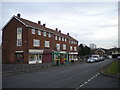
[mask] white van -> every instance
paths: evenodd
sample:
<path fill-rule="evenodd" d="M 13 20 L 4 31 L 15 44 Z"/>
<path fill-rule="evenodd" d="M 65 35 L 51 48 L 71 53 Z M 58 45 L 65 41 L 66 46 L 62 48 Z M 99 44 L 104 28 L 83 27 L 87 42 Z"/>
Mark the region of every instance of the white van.
<path fill-rule="evenodd" d="M 95 61 L 99 61 L 100 60 L 99 55 L 92 55 L 91 57 L 95 59 Z"/>

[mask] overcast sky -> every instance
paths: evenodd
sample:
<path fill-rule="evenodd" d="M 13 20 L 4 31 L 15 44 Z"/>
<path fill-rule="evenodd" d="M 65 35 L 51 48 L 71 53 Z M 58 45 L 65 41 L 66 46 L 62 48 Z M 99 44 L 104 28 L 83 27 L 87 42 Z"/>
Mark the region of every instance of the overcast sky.
<path fill-rule="evenodd" d="M 118 46 L 118 3 L 116 2 L 15 2 L 3 2 L 2 5 L 2 22 L 0 20 L 1 25 L 0 28 L 2 28 L 9 20 L 12 16 L 18 14 L 16 13 L 21 13 L 21 17 L 32 21 L 35 22 L 41 21 L 42 25 L 44 23 L 46 23 L 46 27 L 54 29 L 57 28 L 63 33 L 66 34 L 66 33 L 70 33 L 71 36 L 75 38 L 79 41 L 79 45 L 81 43 L 88 45 L 91 43 L 92 43 L 96 44 L 98 48 L 102 47 L 103 48 L 111 48 L 117 46 Z M 1 39 L 0 41 L 1 43 Z"/>

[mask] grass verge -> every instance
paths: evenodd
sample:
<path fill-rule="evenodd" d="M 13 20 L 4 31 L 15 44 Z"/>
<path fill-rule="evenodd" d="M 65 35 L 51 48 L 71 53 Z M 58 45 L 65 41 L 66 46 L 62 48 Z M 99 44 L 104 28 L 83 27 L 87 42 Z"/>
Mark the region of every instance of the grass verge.
<path fill-rule="evenodd" d="M 114 61 L 101 70 L 102 73 L 110 75 L 113 75 L 119 78 L 120 78 L 120 60 L 116 60 Z"/>

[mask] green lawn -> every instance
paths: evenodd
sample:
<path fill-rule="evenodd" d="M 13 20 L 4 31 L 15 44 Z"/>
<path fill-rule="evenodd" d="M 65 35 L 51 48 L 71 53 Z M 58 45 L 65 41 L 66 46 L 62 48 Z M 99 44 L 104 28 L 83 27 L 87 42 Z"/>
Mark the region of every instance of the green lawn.
<path fill-rule="evenodd" d="M 102 70 L 102 72 L 107 74 L 116 75 L 119 73 L 120 75 L 120 60 L 116 60 L 111 63 L 106 67 Z M 119 77 L 120 77 L 120 76 L 119 75 Z"/>

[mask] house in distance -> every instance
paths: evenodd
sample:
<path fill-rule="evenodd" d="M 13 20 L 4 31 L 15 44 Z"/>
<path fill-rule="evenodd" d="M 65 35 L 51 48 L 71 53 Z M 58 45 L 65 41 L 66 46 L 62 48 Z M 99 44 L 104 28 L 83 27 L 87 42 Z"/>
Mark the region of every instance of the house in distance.
<path fill-rule="evenodd" d="M 2 31 L 2 63 L 4 64 L 8 63 L 15 64 L 20 64 L 18 63 L 24 64 L 47 63 L 51 63 L 53 60 L 55 64 L 57 62 L 62 63 L 60 62 L 65 63 L 65 61 L 77 60 L 78 48 L 78 41 L 69 35 L 69 33 L 65 34 L 61 33 L 61 30 L 57 30 L 59 29 L 57 28 L 54 30 L 46 27 L 46 24 L 41 25 L 41 21 L 38 21 L 38 23 L 33 22 L 29 20 L 21 18 L 21 14 L 17 14 L 17 16 L 13 15 L 13 16 L 3 28 Z"/>

